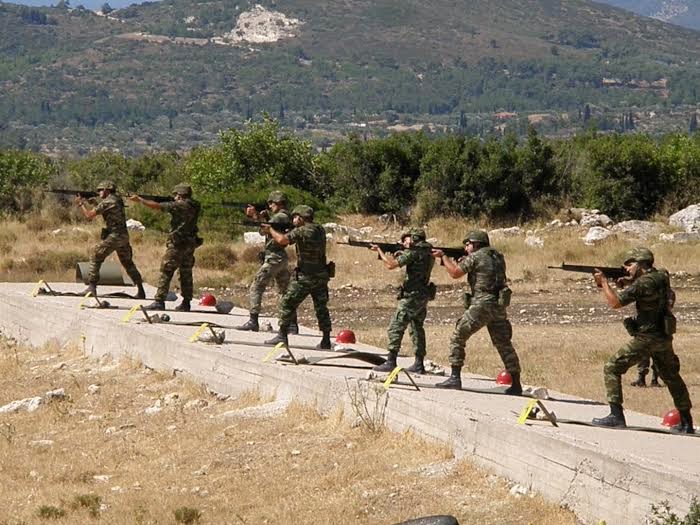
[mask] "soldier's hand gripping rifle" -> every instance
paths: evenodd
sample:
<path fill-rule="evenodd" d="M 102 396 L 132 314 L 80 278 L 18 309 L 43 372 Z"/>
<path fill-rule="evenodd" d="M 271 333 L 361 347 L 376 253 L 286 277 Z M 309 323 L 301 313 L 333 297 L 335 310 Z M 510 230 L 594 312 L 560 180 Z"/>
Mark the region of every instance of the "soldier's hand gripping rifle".
<path fill-rule="evenodd" d="M 593 275 L 596 271 L 600 271 L 606 278 L 615 280 L 616 284 L 620 286 L 624 285 L 628 276 L 624 266 L 616 267 L 592 266 L 561 263 L 561 266 L 548 266 L 549 269 L 555 269 L 572 272 L 583 273 L 587 273 Z"/>
<path fill-rule="evenodd" d="M 348 242 L 337 242 L 337 244 L 349 245 L 349 246 L 369 248 L 374 245 L 378 246 L 383 252 L 392 254 L 393 255 L 405 249 L 403 245 L 399 243 L 389 243 L 365 241 L 360 241 L 349 239 Z M 434 247 L 432 248 L 442 250 L 444 254 L 451 258 L 458 259 L 466 255 L 463 248 L 450 248 Z M 379 252 L 377 255 L 378 259 L 381 259 Z"/>

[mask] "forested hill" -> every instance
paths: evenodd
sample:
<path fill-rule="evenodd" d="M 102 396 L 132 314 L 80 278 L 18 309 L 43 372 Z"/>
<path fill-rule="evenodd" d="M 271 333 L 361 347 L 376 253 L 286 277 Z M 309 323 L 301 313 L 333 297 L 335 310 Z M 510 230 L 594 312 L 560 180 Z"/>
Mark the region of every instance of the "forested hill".
<path fill-rule="evenodd" d="M 56 8 L 33 8 L 0 2 L 0 145 L 40 147 L 47 151 L 75 150 L 76 141 L 91 149 L 101 144 L 119 148 L 186 147 L 212 139 L 218 129 L 230 127 L 266 111 L 300 130 L 321 123 L 348 122 L 378 113 L 449 118 L 499 111 L 581 111 L 584 106 L 642 108 L 696 103 L 700 54 L 700 33 L 583 0 L 329 0 L 282 0 L 253 3 L 235 0 L 221 1 L 168 0 L 116 10 L 103 17 L 64 1 Z"/>

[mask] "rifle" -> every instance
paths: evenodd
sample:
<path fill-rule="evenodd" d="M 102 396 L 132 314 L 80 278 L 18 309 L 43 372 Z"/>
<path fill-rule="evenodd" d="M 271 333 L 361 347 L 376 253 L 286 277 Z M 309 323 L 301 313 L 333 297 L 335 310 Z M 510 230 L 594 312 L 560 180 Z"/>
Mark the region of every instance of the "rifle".
<path fill-rule="evenodd" d="M 338 242 L 336 243 L 358 247 L 370 248 L 373 244 L 377 246 L 384 252 L 394 254 L 405 249 L 403 245 L 399 243 L 389 243 L 365 241 L 360 241 L 349 239 L 348 242 Z M 447 256 L 456 259 L 458 259 L 466 255 L 463 248 L 455 248 L 433 247 L 433 249 L 441 250 Z M 379 255 L 378 253 L 378 258 L 382 258 Z"/>
<path fill-rule="evenodd" d="M 572 272 L 587 273 L 593 274 L 596 270 L 600 270 L 604 274 L 606 278 L 613 279 L 625 278 L 627 274 L 624 267 L 612 267 L 594 266 L 578 265 L 562 263 L 561 266 L 548 266 L 549 269 L 555 269 Z"/>
<path fill-rule="evenodd" d="M 92 199 L 98 197 L 98 193 L 95 191 L 87 191 L 68 189 L 48 189 L 43 192 L 56 193 L 54 194 L 80 196 L 80 197 L 86 199 Z M 254 206 L 258 212 L 267 209 L 267 204 L 262 204 L 258 203 L 254 204 L 249 204 L 241 202 L 230 202 L 224 201 L 219 203 L 209 203 L 213 206 L 219 206 L 227 208 L 232 208 L 245 210 L 249 206 Z M 160 203 L 171 202 L 174 200 L 172 196 L 149 195 L 137 193 L 139 196 L 145 199 Z M 127 192 L 125 196 L 129 197 L 135 193 L 133 192 Z"/>
<path fill-rule="evenodd" d="M 263 225 L 269 225 L 273 229 L 281 233 L 286 233 L 293 229 L 294 227 L 293 223 L 283 222 L 257 221 L 249 220 L 251 221 L 233 222 L 228 224 L 250 227 L 258 228 Z"/>

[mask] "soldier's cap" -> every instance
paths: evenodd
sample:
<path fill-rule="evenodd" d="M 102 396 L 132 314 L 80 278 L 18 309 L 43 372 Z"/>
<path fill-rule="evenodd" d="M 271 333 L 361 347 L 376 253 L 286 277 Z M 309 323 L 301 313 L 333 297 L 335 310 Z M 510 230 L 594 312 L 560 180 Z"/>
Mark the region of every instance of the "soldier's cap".
<path fill-rule="evenodd" d="M 313 219 L 314 215 L 314 209 L 307 205 L 296 205 L 292 211 L 292 216 L 300 216 L 306 219 Z"/>
<path fill-rule="evenodd" d="M 486 231 L 480 230 L 474 230 L 467 233 L 467 234 L 463 240 L 463 243 L 465 246 L 468 242 L 479 243 L 486 246 L 490 246 L 490 240 Z"/>
<path fill-rule="evenodd" d="M 652 252 L 648 248 L 642 247 L 637 247 L 627 251 L 624 255 L 623 263 L 626 264 L 633 262 L 646 262 L 653 265 L 654 261 L 654 256 Z"/>
<path fill-rule="evenodd" d="M 267 199 L 267 203 L 286 204 L 287 202 L 287 196 L 283 192 L 279 191 L 272 191 L 269 195 Z"/>
<path fill-rule="evenodd" d="M 177 195 L 181 195 L 186 196 L 188 197 L 192 195 L 192 189 L 190 185 L 184 184 L 178 184 L 172 189 L 172 194 Z"/>
<path fill-rule="evenodd" d="M 111 192 L 116 191 L 116 186 L 114 182 L 107 180 L 102 180 L 97 186 L 97 191 L 106 190 L 113 191 Z"/>
<path fill-rule="evenodd" d="M 411 237 L 413 242 L 425 241 L 427 236 L 424 229 L 415 227 L 405 231 L 401 235 L 401 242 L 407 237 Z"/>

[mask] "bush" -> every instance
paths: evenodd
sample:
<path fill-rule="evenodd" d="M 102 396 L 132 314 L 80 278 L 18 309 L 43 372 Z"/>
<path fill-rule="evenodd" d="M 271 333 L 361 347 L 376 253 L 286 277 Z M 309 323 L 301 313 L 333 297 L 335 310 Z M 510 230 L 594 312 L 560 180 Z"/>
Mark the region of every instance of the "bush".
<path fill-rule="evenodd" d="M 683 518 L 681 518 L 671 511 L 668 501 L 664 501 L 658 504 L 652 504 L 650 513 L 647 517 L 646 522 L 649 525 L 700 525 L 700 503 L 696 497 L 692 497 L 688 514 Z"/>
<path fill-rule="evenodd" d="M 78 262 L 87 260 L 89 257 L 84 253 L 73 251 L 52 251 L 43 250 L 33 253 L 26 257 L 25 263 L 27 268 L 34 273 L 57 272 L 61 272 L 75 268 Z"/>
<path fill-rule="evenodd" d="M 91 516 L 95 517 L 99 516 L 100 509 L 101 503 L 101 497 L 95 494 L 84 494 L 75 496 L 72 506 L 75 508 L 86 508 L 89 512 Z"/>
<path fill-rule="evenodd" d="M 174 511 L 175 521 L 179 523 L 188 524 L 198 523 L 201 517 L 201 511 L 195 508 L 185 507 L 180 507 Z"/>
<path fill-rule="evenodd" d="M 201 268 L 213 270 L 227 270 L 238 261 L 238 257 L 228 244 L 220 243 L 216 243 L 208 244 L 206 243 L 196 251 L 197 266 Z"/>
<path fill-rule="evenodd" d="M 40 518 L 47 519 L 58 519 L 64 517 L 66 513 L 64 509 L 55 506 L 47 505 L 43 505 L 38 508 L 37 514 Z"/>

